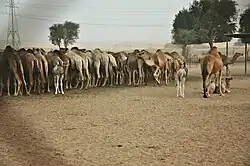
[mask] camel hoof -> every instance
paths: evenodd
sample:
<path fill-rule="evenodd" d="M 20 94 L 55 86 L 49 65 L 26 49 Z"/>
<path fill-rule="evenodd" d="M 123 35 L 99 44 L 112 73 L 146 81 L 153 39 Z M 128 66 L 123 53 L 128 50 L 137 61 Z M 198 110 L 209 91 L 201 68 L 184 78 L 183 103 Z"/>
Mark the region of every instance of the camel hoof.
<path fill-rule="evenodd" d="M 220 95 L 221 96 L 223 96 L 221 97 L 225 96 L 222 92 Z"/>
<path fill-rule="evenodd" d="M 208 98 L 208 96 L 207 95 L 203 95 L 203 98 Z"/>
<path fill-rule="evenodd" d="M 60 94 L 64 95 L 66 93 L 63 92 Z"/>
<path fill-rule="evenodd" d="M 27 93 L 27 96 L 30 96 L 30 93 Z"/>

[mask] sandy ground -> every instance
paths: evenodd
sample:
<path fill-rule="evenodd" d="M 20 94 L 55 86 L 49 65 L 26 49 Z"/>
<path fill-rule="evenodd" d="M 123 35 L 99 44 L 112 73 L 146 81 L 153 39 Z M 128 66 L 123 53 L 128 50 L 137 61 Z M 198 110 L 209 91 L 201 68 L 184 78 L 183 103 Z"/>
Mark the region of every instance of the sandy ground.
<path fill-rule="evenodd" d="M 237 166 L 250 165 L 250 77 L 235 77 L 232 83 L 231 93 L 223 97 L 215 95 L 208 99 L 202 99 L 200 78 L 186 81 L 186 99 L 175 99 L 175 89 L 173 85 L 156 87 L 152 85 L 139 87 L 123 87 L 90 89 L 86 91 L 69 91 L 63 96 L 54 96 L 50 94 L 28 96 L 3 98 L 0 109 L 0 166 L 7 166 L 114 166 L 118 165 L 135 166 L 143 165 L 168 166 L 172 165 L 179 166 L 195 165 L 208 166 Z M 190 69 L 190 74 L 199 73 L 199 69 Z M 232 72 L 237 73 L 235 66 Z M 239 73 L 245 71 L 240 68 Z"/>

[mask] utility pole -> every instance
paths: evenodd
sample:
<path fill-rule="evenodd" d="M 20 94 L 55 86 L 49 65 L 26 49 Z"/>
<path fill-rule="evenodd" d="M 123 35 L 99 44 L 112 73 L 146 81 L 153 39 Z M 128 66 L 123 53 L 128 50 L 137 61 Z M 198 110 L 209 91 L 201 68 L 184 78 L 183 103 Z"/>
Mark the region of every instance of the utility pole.
<path fill-rule="evenodd" d="M 19 30 L 18 25 L 18 21 L 17 17 L 16 10 L 18 7 L 15 3 L 15 0 L 9 0 L 8 5 L 5 6 L 9 7 L 9 9 L 8 18 L 9 16 L 8 24 L 7 41 L 6 43 L 16 49 L 19 49 L 21 43 L 20 42 Z"/>

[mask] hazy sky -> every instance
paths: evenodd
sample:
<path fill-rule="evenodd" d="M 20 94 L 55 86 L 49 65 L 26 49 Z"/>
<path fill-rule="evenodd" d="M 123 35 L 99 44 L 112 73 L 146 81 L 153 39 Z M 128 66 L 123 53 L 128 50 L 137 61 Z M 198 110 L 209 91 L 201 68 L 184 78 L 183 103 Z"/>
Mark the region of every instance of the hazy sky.
<path fill-rule="evenodd" d="M 173 1 L 161 0 L 84 0 L 58 0 L 19 0 L 19 13 L 20 14 L 19 21 L 20 36 L 23 43 L 38 43 L 49 44 L 48 37 L 49 32 L 48 28 L 53 24 L 61 21 L 68 20 L 74 21 L 80 24 L 80 38 L 77 42 L 82 44 L 89 43 L 127 43 L 131 42 L 154 43 L 165 43 L 171 41 L 171 32 L 173 19 L 180 9 L 187 6 L 193 0 L 175 0 Z M 7 9 L 3 1 L 8 1 L 6 0 L 1 0 L 0 5 L 0 19 L 1 23 L 0 32 L 0 40 L 5 40 L 6 36 L 8 20 Z"/>

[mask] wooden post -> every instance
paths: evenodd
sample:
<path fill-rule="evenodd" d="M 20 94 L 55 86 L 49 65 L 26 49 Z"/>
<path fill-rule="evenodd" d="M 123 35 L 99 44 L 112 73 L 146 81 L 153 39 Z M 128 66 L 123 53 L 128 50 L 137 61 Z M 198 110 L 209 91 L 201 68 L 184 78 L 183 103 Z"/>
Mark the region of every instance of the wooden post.
<path fill-rule="evenodd" d="M 247 43 L 245 43 L 245 75 L 247 75 L 247 62 L 248 58 L 247 51 Z"/>
<path fill-rule="evenodd" d="M 228 47 L 229 44 L 227 39 L 226 44 L 226 56 L 228 60 L 229 49 L 228 51 L 229 48 Z M 229 71 L 227 66 L 226 68 L 226 76 L 230 75 L 229 74 Z"/>

